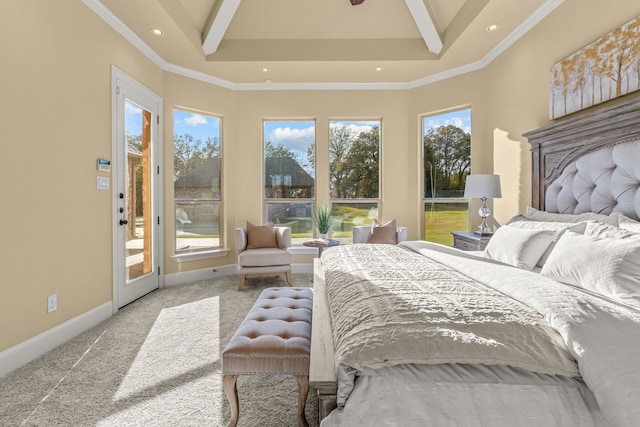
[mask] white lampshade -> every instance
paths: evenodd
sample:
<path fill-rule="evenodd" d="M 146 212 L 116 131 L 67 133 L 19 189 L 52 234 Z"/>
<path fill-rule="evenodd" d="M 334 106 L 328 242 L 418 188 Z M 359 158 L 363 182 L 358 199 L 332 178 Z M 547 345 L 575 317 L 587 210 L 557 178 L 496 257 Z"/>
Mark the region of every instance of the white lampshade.
<path fill-rule="evenodd" d="M 499 175 L 485 174 L 476 174 L 472 175 L 467 175 L 464 196 L 466 198 L 501 198 L 501 192 L 500 179 Z"/>

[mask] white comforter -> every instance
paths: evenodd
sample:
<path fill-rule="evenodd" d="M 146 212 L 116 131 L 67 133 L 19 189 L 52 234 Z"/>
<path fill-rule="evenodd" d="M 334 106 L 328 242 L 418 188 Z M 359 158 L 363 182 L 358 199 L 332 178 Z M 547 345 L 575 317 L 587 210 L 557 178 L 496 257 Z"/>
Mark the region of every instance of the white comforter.
<path fill-rule="evenodd" d="M 356 387 L 343 411 L 334 411 L 322 425 L 345 424 L 347 413 L 359 405 L 350 404 L 367 395 L 366 390 L 400 392 L 397 388 L 407 383 L 416 388 L 417 396 L 431 397 L 428 404 L 419 397 L 416 403 L 429 408 L 426 414 L 422 409 L 406 407 L 417 397 L 395 398 L 402 416 L 432 416 L 433 425 L 448 425 L 448 416 L 460 415 L 460 419 L 451 425 L 466 425 L 462 419 L 477 420 L 479 425 L 502 425 L 497 420 L 504 415 L 502 426 L 514 421 L 491 404 L 497 400 L 508 403 L 523 415 L 519 421 L 528 419 L 523 402 L 541 400 L 548 403 L 531 412 L 533 423 L 520 425 L 535 425 L 541 420 L 576 419 L 574 425 L 590 425 L 583 419 L 588 419 L 595 425 L 605 425 L 593 412 L 598 405 L 589 402 L 593 393 L 609 423 L 618 426 L 640 426 L 640 313 L 635 310 L 526 271 L 468 256 L 452 249 L 424 242 L 406 242 L 403 246 L 459 271 L 465 275 L 497 290 L 536 310 L 562 337 L 570 353 L 578 362 L 580 372 L 591 392 L 578 381 L 566 378 L 561 381 L 575 381 L 568 384 L 550 384 L 531 381 L 530 374 L 499 367 L 489 367 L 496 382 L 472 380 L 484 376 L 482 372 L 464 373 L 455 381 L 416 382 L 404 367 L 391 367 L 380 370 L 360 369 Z M 513 384 L 509 385 L 501 369 L 507 369 L 525 392 L 516 393 Z M 439 404 L 449 399 L 459 399 L 460 406 L 446 403 L 439 409 Z M 384 405 L 366 404 L 368 413 Z M 464 411 L 454 409 L 451 415 L 445 408 L 464 407 Z M 488 422 L 481 423 L 484 407 Z M 420 375 L 424 375 L 423 366 L 416 365 Z M 451 387 L 451 394 L 444 390 L 444 383 Z M 558 408 L 550 408 L 558 401 L 563 402 Z M 561 415 L 554 413 L 563 408 L 565 412 Z M 489 401 L 482 405 L 482 396 Z M 466 395 L 473 398 L 465 403 Z M 404 424 L 415 425 L 408 419 Z M 404 377 L 399 382 L 391 379 Z M 559 424 L 554 425 L 573 425 L 565 422 Z M 442 365 L 431 369 L 442 369 Z"/>

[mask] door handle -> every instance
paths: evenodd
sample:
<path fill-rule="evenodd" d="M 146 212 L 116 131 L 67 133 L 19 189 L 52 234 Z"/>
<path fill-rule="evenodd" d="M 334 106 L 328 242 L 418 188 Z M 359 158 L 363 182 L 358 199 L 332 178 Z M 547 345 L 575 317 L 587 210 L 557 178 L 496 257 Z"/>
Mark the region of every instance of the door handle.
<path fill-rule="evenodd" d="M 125 225 L 129 222 L 125 219 L 120 219 L 119 224 L 121 225 Z"/>

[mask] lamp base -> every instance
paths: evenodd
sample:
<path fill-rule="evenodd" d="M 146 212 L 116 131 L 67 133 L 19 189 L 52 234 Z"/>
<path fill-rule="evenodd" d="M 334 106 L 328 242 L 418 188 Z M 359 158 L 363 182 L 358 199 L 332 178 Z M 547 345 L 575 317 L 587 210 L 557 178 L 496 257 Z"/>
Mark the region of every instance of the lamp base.
<path fill-rule="evenodd" d="M 488 236 L 493 234 L 493 233 L 490 227 L 486 222 L 488 215 L 486 216 L 482 216 L 482 221 L 478 228 L 474 233 L 475 234 L 481 236 Z"/>

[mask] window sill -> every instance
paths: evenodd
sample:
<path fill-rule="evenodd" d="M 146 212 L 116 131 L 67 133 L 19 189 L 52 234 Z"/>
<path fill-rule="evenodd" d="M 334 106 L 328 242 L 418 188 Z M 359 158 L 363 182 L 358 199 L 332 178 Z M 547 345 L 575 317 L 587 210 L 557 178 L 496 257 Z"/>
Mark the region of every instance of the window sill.
<path fill-rule="evenodd" d="M 178 263 L 194 261 L 213 258 L 222 257 L 226 256 L 230 251 L 229 249 L 215 249 L 217 250 L 201 251 L 186 253 L 176 254 L 171 256 L 172 260 Z"/>

